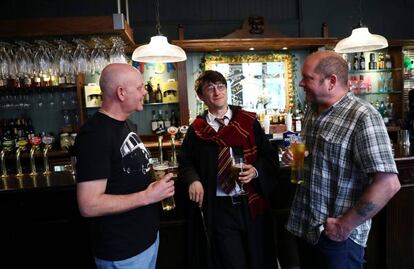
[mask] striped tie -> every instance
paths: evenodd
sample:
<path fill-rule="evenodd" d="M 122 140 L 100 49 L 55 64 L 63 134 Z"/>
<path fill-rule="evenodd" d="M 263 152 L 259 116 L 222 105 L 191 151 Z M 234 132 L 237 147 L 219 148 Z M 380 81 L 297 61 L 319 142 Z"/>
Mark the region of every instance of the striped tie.
<path fill-rule="evenodd" d="M 220 150 L 218 158 L 218 182 L 224 192 L 229 193 L 234 189 L 235 185 L 235 181 L 231 179 L 230 175 L 229 177 L 230 172 L 231 162 L 232 162 L 230 154 L 230 148 L 228 147 L 220 147 Z M 215 119 L 220 125 L 218 132 L 225 126 L 224 119 L 224 118 L 221 119 L 217 118 Z"/>

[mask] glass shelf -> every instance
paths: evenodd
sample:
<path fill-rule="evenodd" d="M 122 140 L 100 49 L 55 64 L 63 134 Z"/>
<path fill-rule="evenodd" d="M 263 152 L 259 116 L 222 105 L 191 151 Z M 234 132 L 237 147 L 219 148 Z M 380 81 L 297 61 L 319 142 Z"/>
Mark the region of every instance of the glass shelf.
<path fill-rule="evenodd" d="M 172 102 L 168 103 L 152 103 L 144 104 L 144 106 L 149 106 L 164 105 L 179 104 L 179 102 Z"/>
<path fill-rule="evenodd" d="M 399 71 L 403 69 L 401 68 L 394 68 L 390 69 L 382 69 L 366 70 L 349 70 L 349 74 L 353 74 L 368 73 L 390 73 L 394 71 Z"/>
<path fill-rule="evenodd" d="M 389 91 L 385 92 L 376 92 L 360 93 L 353 93 L 356 95 L 380 95 L 395 94 L 399 94 L 402 92 L 400 91 Z"/>
<path fill-rule="evenodd" d="M 409 77 L 411 78 L 404 78 L 404 81 L 407 82 L 414 82 L 414 77 Z"/>
<path fill-rule="evenodd" d="M 54 86 L 38 87 L 18 87 L 20 88 L 9 87 L 1 88 L 0 90 L 0 94 L 3 93 L 20 93 L 18 92 L 27 93 L 36 92 L 36 93 L 44 91 L 56 91 L 70 89 L 72 90 L 77 88 L 75 84 L 65 84 L 63 85 Z"/>

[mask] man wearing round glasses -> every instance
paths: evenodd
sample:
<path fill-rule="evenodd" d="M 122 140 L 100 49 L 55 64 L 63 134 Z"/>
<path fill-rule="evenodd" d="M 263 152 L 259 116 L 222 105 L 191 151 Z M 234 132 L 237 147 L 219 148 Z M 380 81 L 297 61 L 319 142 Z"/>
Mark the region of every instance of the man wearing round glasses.
<path fill-rule="evenodd" d="M 198 96 L 209 108 L 192 123 L 183 142 L 179 158 L 179 175 L 188 186 L 189 198 L 193 202 L 189 204 L 188 225 L 188 246 L 189 268 L 222 268 L 255 269 L 276 268 L 276 257 L 274 257 L 273 238 L 266 197 L 272 191 L 276 177 L 276 172 L 279 166 L 276 152 L 272 148 L 256 118 L 256 113 L 244 111 L 239 107 L 228 105 L 227 84 L 226 80 L 220 72 L 208 70 L 202 73 L 196 82 L 195 90 Z M 242 159 L 241 172 L 231 173 L 232 160 Z"/>

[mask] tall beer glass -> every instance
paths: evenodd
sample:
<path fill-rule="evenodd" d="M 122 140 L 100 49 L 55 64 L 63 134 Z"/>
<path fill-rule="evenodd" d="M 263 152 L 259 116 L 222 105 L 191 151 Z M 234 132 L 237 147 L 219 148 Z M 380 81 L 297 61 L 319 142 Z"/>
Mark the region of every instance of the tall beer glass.
<path fill-rule="evenodd" d="M 158 163 L 153 165 L 154 175 L 156 180 L 157 180 L 161 179 L 164 175 L 168 173 L 168 169 L 169 169 L 168 163 Z M 173 196 L 169 197 L 168 197 L 162 200 L 161 205 L 162 203 L 162 208 L 164 211 L 168 211 L 174 209 L 175 207 L 175 201 Z"/>
<path fill-rule="evenodd" d="M 293 155 L 293 160 L 291 164 L 291 183 L 296 184 L 301 184 L 304 180 L 304 159 L 305 147 L 305 143 L 302 137 L 300 136 L 292 136 L 291 138 L 290 145 L 290 149 Z"/>

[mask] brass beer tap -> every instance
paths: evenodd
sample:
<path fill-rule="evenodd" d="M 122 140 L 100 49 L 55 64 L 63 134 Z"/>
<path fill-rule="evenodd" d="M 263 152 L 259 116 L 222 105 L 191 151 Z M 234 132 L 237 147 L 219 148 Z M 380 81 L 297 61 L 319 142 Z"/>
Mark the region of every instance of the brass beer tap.
<path fill-rule="evenodd" d="M 43 175 L 47 176 L 51 174 L 51 171 L 49 170 L 48 155 L 47 157 L 48 151 L 52 148 L 52 144 L 54 141 L 54 137 L 52 136 L 43 136 L 42 141 L 43 144 L 45 145 L 43 151 L 44 170 Z"/>
<path fill-rule="evenodd" d="M 159 153 L 160 163 L 163 163 L 163 153 L 162 149 L 163 135 L 165 133 L 165 129 L 161 126 L 160 127 L 156 129 L 155 133 L 156 133 L 158 137 Z"/>
<path fill-rule="evenodd" d="M 32 146 L 31 145 L 30 155 L 30 159 L 31 171 L 30 176 L 35 176 L 37 175 L 35 161 L 34 155 L 36 151 L 40 151 L 40 145 L 42 141 L 40 137 L 38 136 L 34 136 L 30 138 L 29 142 Z"/>
<path fill-rule="evenodd" d="M 180 141 L 183 142 L 183 140 L 188 130 L 189 126 L 185 125 L 183 125 L 179 127 L 179 132 L 181 133 L 181 137 Z"/>
<path fill-rule="evenodd" d="M 8 140 L 4 140 L 2 144 L 3 148 L 1 151 L 0 155 L 1 165 L 1 172 L 2 170 L 1 178 L 5 179 L 6 178 L 8 177 L 7 173 L 6 160 L 5 160 L 7 152 L 13 151 L 12 150 L 14 146 L 14 141 L 10 139 L 6 139 Z"/>
<path fill-rule="evenodd" d="M 17 172 L 16 177 L 20 177 L 19 178 L 23 177 L 23 175 L 21 163 L 20 156 L 22 151 L 26 150 L 26 146 L 28 143 L 29 142 L 25 139 L 22 139 L 16 142 L 17 147 L 16 154 L 16 166 Z"/>
<path fill-rule="evenodd" d="M 177 162 L 176 152 L 175 145 L 175 136 L 178 132 L 178 128 L 173 126 L 172 126 L 168 128 L 167 131 L 171 136 L 171 140 L 172 154 L 173 154 L 172 159 L 173 166 L 176 166 Z"/>

